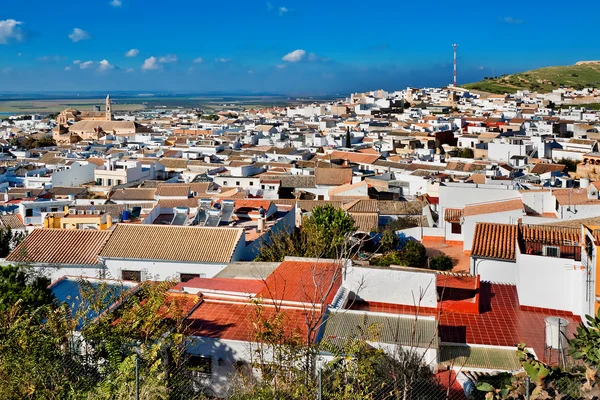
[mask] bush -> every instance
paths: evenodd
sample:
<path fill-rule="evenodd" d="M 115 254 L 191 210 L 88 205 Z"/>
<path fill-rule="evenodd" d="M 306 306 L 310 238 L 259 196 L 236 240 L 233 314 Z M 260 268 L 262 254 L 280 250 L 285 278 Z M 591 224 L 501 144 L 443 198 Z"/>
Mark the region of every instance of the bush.
<path fill-rule="evenodd" d="M 425 263 L 426 257 L 426 250 L 424 246 L 417 241 L 413 240 L 407 243 L 401 252 L 401 258 L 404 264 L 405 265 L 411 267 L 421 267 Z"/>
<path fill-rule="evenodd" d="M 413 267 L 423 267 L 426 259 L 426 249 L 421 243 L 413 240 L 407 242 L 403 249 L 399 251 L 395 250 L 387 253 L 382 256 L 371 260 L 371 265 L 380 266 L 384 266 L 397 265 Z"/>
<path fill-rule="evenodd" d="M 440 255 L 438 256 L 434 256 L 429 259 L 429 268 L 433 270 L 442 271 L 450 271 L 453 267 L 453 263 L 452 258 L 446 255 Z"/>
<path fill-rule="evenodd" d="M 394 250 L 398 246 L 399 240 L 395 233 L 390 229 L 385 229 L 380 239 L 380 245 L 383 252 L 388 252 Z"/>

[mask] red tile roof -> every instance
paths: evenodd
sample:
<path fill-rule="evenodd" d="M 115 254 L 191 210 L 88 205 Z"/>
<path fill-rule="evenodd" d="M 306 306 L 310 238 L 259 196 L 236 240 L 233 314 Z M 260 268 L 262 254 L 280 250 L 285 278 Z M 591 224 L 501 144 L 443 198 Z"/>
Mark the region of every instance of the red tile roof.
<path fill-rule="evenodd" d="M 335 262 L 311 261 L 283 261 L 276 269 L 265 281 L 266 287 L 258 294 L 264 298 L 272 299 L 278 301 L 286 301 L 318 306 L 323 302 L 330 303 L 335 295 L 341 283 L 341 267 L 339 263 Z"/>
<path fill-rule="evenodd" d="M 516 252 L 515 252 L 517 236 L 517 225 L 486 223 L 477 223 L 475 230 L 471 255 L 473 257 L 477 257 L 499 259 L 512 261 L 516 260 Z"/>
<path fill-rule="evenodd" d="M 461 219 L 463 214 L 463 210 L 459 208 L 446 208 L 444 211 L 444 220 L 447 222 L 456 223 L 460 222 Z"/>
<path fill-rule="evenodd" d="M 101 250 L 111 235 L 111 231 L 52 229 L 39 228 L 32 231 L 9 255 L 6 260 L 10 262 L 21 262 L 42 263 L 48 265 L 84 265 L 99 266 L 98 256 Z"/>
<path fill-rule="evenodd" d="M 498 201 L 491 202 L 471 204 L 465 206 L 463 214 L 465 217 L 469 216 L 493 213 L 511 211 L 520 210 L 524 210 L 523 204 L 521 199 L 514 199 L 510 200 Z"/>

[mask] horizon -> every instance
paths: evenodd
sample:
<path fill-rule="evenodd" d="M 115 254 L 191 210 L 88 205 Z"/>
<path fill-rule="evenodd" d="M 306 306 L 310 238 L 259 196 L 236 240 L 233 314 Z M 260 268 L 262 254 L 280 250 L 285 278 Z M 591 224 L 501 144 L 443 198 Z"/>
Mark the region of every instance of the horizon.
<path fill-rule="evenodd" d="M 576 25 L 578 10 L 549 7 L 539 10 L 535 4 L 509 1 L 503 9 L 495 12 L 471 0 L 436 6 L 424 13 L 420 4 L 398 4 L 389 0 L 370 8 L 352 0 L 343 4 L 290 0 L 247 2 L 233 1 L 226 15 L 219 4 L 200 4 L 191 0 L 182 0 L 177 8 L 167 7 L 155 0 L 99 0 L 69 8 L 49 7 L 40 0 L 5 3 L 0 24 L 0 93 L 52 93 L 117 92 L 219 94 L 237 95 L 270 94 L 297 96 L 344 94 L 376 89 L 393 90 L 408 87 L 440 87 L 452 83 L 453 43 L 458 43 L 458 85 L 479 81 L 486 76 L 498 76 L 548 66 L 571 65 L 578 61 L 599 59 L 600 45 L 579 38 L 595 34 L 591 25 Z M 563 20 L 561 33 L 546 43 L 530 33 L 547 28 L 547 20 Z M 600 4 L 588 5 L 588 12 L 600 11 Z M 182 23 L 182 17 L 190 18 L 191 23 Z"/>

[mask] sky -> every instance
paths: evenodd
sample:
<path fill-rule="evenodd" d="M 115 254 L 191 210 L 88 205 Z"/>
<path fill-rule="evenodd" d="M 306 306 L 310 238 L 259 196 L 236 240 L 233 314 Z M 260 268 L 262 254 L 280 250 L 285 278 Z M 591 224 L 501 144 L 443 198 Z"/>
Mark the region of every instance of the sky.
<path fill-rule="evenodd" d="M 408 1 L 386 0 L 372 1 L 344 0 L 231 0 L 227 1 L 181 0 L 168 2 L 156 0 L 85 0 L 73 2 L 30 0 L 5 0 L 0 8 L 0 92 L 95 91 L 114 91 L 214 93 L 336 94 L 379 89 L 393 90 L 413 86 L 443 86 L 452 81 L 452 43 L 458 43 L 458 83 L 467 83 L 491 76 L 553 65 L 569 65 L 581 60 L 600 60 L 600 44 L 593 21 L 581 17 L 600 13 L 600 2 L 572 0 L 568 7 L 554 0 L 544 2 L 507 0 L 502 2 L 462 1 Z"/>

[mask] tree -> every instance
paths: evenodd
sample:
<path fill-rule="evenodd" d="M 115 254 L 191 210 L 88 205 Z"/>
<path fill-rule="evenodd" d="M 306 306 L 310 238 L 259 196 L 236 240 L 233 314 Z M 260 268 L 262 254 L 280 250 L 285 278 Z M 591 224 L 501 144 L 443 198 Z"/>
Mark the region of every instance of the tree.
<path fill-rule="evenodd" d="M 434 256 L 429 259 L 429 268 L 433 270 L 442 271 L 450 271 L 453 267 L 453 262 L 452 258 L 446 255 L 440 255 L 438 256 Z"/>
<path fill-rule="evenodd" d="M 310 257 L 337 259 L 345 250 L 350 238 L 355 231 L 354 219 L 342 209 L 327 205 L 315 207 L 310 216 L 304 218 L 301 227 L 292 233 L 273 233 L 263 244 L 255 261 L 283 261 L 284 256 Z"/>
<path fill-rule="evenodd" d="M 576 172 L 577 168 L 578 162 L 574 160 L 565 158 L 562 158 L 557 161 L 558 165 L 559 164 L 565 165 L 567 171 L 570 172 Z"/>
<path fill-rule="evenodd" d="M 380 246 L 383 252 L 388 252 L 393 250 L 399 245 L 399 240 L 395 233 L 391 229 L 387 228 L 383 231 L 380 241 Z"/>
<path fill-rule="evenodd" d="M 42 276 L 36 275 L 31 267 L 23 265 L 6 265 L 0 267 L 0 310 L 8 310 L 19 303 L 19 307 L 26 309 L 31 309 L 51 304 L 53 299 L 51 292 L 48 288 L 50 280 Z"/>
<path fill-rule="evenodd" d="M 406 266 L 413 267 L 421 267 L 425 263 L 426 257 L 426 249 L 422 244 L 415 240 L 412 240 L 407 242 L 401 253 L 401 259 Z"/>
<path fill-rule="evenodd" d="M 459 148 L 457 151 L 457 155 L 455 156 L 462 158 L 474 158 L 474 151 L 470 148 Z"/>

